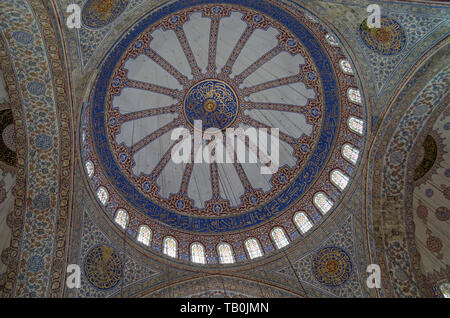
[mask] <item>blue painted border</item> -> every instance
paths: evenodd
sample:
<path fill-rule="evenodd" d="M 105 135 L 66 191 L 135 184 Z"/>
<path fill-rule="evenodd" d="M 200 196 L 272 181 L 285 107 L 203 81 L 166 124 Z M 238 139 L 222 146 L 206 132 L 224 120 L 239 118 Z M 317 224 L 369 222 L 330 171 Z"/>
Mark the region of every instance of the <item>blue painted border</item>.
<path fill-rule="evenodd" d="M 146 16 L 136 23 L 110 53 L 105 61 L 97 79 L 92 100 L 92 134 L 97 153 L 105 174 L 116 187 L 122 196 L 136 208 L 155 220 L 177 229 L 207 234 L 227 232 L 242 230 L 259 224 L 282 212 L 299 198 L 316 178 L 322 169 L 332 148 L 338 126 L 339 116 L 339 103 L 337 82 L 333 70 L 332 65 L 322 47 L 305 27 L 291 15 L 272 4 L 262 0 L 255 1 L 225 0 L 218 2 L 214 0 L 181 0 Z M 148 199 L 124 176 L 115 161 L 108 144 L 104 114 L 104 106 L 110 80 L 116 65 L 134 39 L 152 24 L 176 11 L 193 6 L 218 3 L 241 5 L 262 12 L 287 26 L 301 41 L 310 53 L 316 65 L 323 83 L 325 107 L 322 131 L 317 145 L 312 156 L 294 182 L 289 185 L 286 189 L 270 202 L 252 211 L 236 216 L 220 218 L 205 218 L 182 215 L 159 206 Z"/>

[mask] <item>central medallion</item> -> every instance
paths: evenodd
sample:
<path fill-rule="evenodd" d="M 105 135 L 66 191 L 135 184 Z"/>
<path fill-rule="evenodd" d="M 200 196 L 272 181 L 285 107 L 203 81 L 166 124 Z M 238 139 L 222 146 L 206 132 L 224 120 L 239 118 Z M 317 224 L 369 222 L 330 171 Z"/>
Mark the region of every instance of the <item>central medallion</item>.
<path fill-rule="evenodd" d="M 222 81 L 214 79 L 208 79 L 195 84 L 195 85 L 190 88 L 186 95 L 184 103 L 184 111 L 187 121 L 194 127 L 194 121 L 198 120 L 202 121 L 202 125 L 203 129 L 213 128 L 224 129 L 230 126 L 237 116 L 239 104 L 237 96 L 231 86 Z"/>

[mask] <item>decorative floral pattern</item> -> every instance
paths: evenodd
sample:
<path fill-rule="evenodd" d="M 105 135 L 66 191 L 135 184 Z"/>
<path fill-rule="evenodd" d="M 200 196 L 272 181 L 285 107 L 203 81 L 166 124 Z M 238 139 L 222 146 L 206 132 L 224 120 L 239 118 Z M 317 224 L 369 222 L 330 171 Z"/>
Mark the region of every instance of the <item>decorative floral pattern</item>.
<path fill-rule="evenodd" d="M 83 7 L 82 12 L 82 20 L 85 25 L 92 28 L 101 28 L 109 24 L 119 16 L 125 9 L 128 4 L 129 0 L 88 0 Z"/>
<path fill-rule="evenodd" d="M 383 16 L 381 18 L 381 28 L 369 28 L 366 19 L 360 26 L 360 35 L 364 42 L 369 48 L 382 55 L 391 55 L 399 53 L 405 46 L 406 42 L 406 36 L 404 31 L 398 22 L 389 17 Z"/>
<path fill-rule="evenodd" d="M 235 242 L 232 247 L 238 261 L 249 259 L 243 247 L 246 237 L 241 234 L 225 234 L 221 240 L 203 235 L 198 239 L 194 233 L 223 233 L 247 230 L 254 232 L 264 252 L 270 252 L 276 250 L 270 235 L 271 226 L 256 226 L 265 219 L 273 218 L 290 233 L 297 231 L 293 219 L 295 212 L 306 211 L 311 224 L 318 221 L 324 213 L 314 206 L 313 194 L 322 190 L 334 202 L 338 201 L 342 190 L 333 186 L 330 176 L 331 168 L 339 168 L 350 180 L 355 170 L 355 162 L 342 161 L 341 147 L 347 142 L 352 144 L 359 153 L 364 139 L 352 132 L 346 123 L 350 116 L 365 119 L 365 105 L 362 92 L 358 89 L 359 99 L 353 104 L 346 94 L 349 88 L 357 89 L 356 74 L 346 74 L 341 68 L 339 62 L 346 57 L 340 47 L 331 46 L 326 38 L 328 31 L 299 13 L 274 6 L 282 14 L 295 14 L 295 19 L 278 22 L 268 15 L 256 15 L 252 9 L 239 6 L 225 5 L 218 11 L 206 1 L 202 7 L 191 7 L 181 11 L 184 1 L 176 3 L 179 10 L 176 15 L 153 15 L 153 24 L 147 23 L 146 32 L 136 32 L 126 38 L 130 45 L 117 46 L 125 50 L 114 55 L 102 69 L 108 73 L 108 80 L 96 81 L 107 84 L 92 91 L 88 108 L 83 115 L 83 159 L 93 163 L 95 172 L 90 180 L 94 190 L 103 185 L 110 195 L 111 201 L 105 207 L 108 211 L 110 205 L 126 208 L 130 218 L 127 231 L 137 237 L 138 227 L 145 224 L 155 233 L 152 248 L 161 251 L 163 246 L 162 239 L 170 233 L 179 243 L 179 257 L 189 259 L 189 245 L 197 240 L 206 247 L 207 263 L 218 263 L 217 245 L 222 242 Z M 239 123 L 257 128 L 269 128 L 265 124 L 247 115 L 246 111 L 258 107 L 267 110 L 302 114 L 308 123 L 314 125 L 313 134 L 296 138 L 280 132 L 280 140 L 293 149 L 293 157 L 297 162 L 307 162 L 303 165 L 283 166 L 271 177 L 269 194 L 253 188 L 246 172 L 238 163 L 233 166 L 244 192 L 237 204 L 224 199 L 220 193 L 220 172 L 216 165 L 211 165 L 209 173 L 212 187 L 211 200 L 204 201 L 204 206 L 199 206 L 189 195 L 191 177 L 195 172 L 195 164 L 185 164 L 178 193 L 171 193 L 163 197 L 158 179 L 170 161 L 171 148 L 168 144 L 152 172 L 139 174 L 133 171 L 137 165 L 135 154 L 154 141 L 164 137 L 171 129 L 181 126 L 187 127 L 185 117 L 175 115 L 184 113 L 184 103 L 124 114 L 113 107 L 114 100 L 125 89 L 139 89 L 165 95 L 180 102 L 185 100 L 186 92 L 197 83 L 217 77 L 228 84 L 240 101 L 233 127 L 237 127 Z M 254 86 L 240 86 L 247 77 L 284 50 L 292 55 L 299 54 L 306 60 L 298 75 L 278 79 Z M 228 76 L 232 71 L 233 65 L 252 33 L 271 25 L 282 32 L 278 40 L 279 44 L 230 80 Z M 248 29 L 242 33 L 228 60 L 219 71 L 213 63 L 217 44 L 217 24 L 221 18 L 230 15 L 234 11 L 242 13 Z M 304 83 L 307 88 L 313 88 L 316 96 L 307 100 L 308 108 L 281 104 L 249 102 L 244 98 L 260 91 L 300 82 Z M 208 54 L 206 69 L 197 61 L 185 33 L 178 26 L 188 23 L 192 14 L 200 10 L 203 17 L 211 18 Z M 184 90 L 179 90 L 129 78 L 131 72 L 123 67 L 131 59 L 137 59 L 143 55 L 152 60 L 173 77 Z M 185 74 L 156 52 L 152 45 L 153 33 L 160 28 L 173 31 L 191 70 Z M 127 122 L 147 117 L 172 115 L 171 121 L 131 146 L 115 141 Z M 316 68 L 311 60 L 318 57 L 308 54 L 308 44 L 332 51 L 330 65 L 338 75 L 335 83 L 339 88 L 340 94 L 331 104 L 320 94 L 323 76 L 333 74 Z M 314 32 L 320 41 L 313 45 L 308 39 L 299 39 L 292 25 L 304 26 L 306 32 Z M 317 149 L 314 144 L 322 145 L 331 154 L 328 160 L 322 150 L 318 154 L 322 163 L 311 163 L 307 161 Z M 325 128 L 337 114 L 342 125 Z M 107 144 L 99 141 L 105 138 L 113 151 L 110 155 L 100 149 Z M 100 125 L 99 109 L 106 107 L 106 120 Z M 318 180 L 308 191 L 306 180 Z M 102 170 L 108 161 L 108 178 Z M 293 205 L 295 197 L 304 196 Z M 331 138 L 336 138 L 332 146 L 328 143 Z M 97 159 L 97 153 L 108 157 Z M 119 66 L 114 69 L 108 67 L 115 64 Z M 99 124 L 103 129 L 93 129 Z M 140 23 L 144 26 L 145 17 Z M 326 81 L 328 86 L 333 81 Z"/>
<path fill-rule="evenodd" d="M 352 271 L 352 263 L 350 258 L 346 252 L 343 249 L 335 247 L 325 247 L 318 252 L 314 257 L 313 262 L 313 272 L 315 277 L 321 284 L 333 287 L 339 286 L 348 280 Z"/>
<path fill-rule="evenodd" d="M 92 249 L 87 255 L 84 262 L 84 268 L 85 274 L 89 282 L 95 287 L 103 290 L 112 288 L 116 286 L 122 277 L 123 264 L 117 253 L 110 246 L 102 245 Z"/>

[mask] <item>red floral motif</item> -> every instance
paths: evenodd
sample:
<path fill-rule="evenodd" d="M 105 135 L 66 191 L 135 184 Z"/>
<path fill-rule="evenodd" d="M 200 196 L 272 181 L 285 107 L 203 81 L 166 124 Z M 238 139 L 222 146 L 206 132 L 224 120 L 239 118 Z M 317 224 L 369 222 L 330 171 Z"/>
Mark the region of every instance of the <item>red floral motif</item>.
<path fill-rule="evenodd" d="M 422 201 L 419 201 L 419 205 L 416 210 L 417 216 L 425 223 L 426 223 L 428 214 L 428 210 L 426 206 L 424 205 Z"/>
<path fill-rule="evenodd" d="M 447 200 L 450 200 L 450 186 L 448 186 L 444 184 L 442 184 L 441 187 L 444 195 Z"/>

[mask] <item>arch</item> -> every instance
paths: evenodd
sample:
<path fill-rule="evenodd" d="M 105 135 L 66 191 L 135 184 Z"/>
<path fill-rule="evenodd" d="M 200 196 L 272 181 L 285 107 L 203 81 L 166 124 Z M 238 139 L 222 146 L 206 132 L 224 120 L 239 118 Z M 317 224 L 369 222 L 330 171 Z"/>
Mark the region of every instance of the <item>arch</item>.
<path fill-rule="evenodd" d="M 126 229 L 127 225 L 128 225 L 129 217 L 128 213 L 123 209 L 122 210 L 121 208 L 117 210 L 115 218 L 115 222 L 124 229 Z"/>
<path fill-rule="evenodd" d="M 350 130 L 361 136 L 363 135 L 364 129 L 364 121 L 361 119 L 352 116 L 348 119 L 347 123 Z"/>
<path fill-rule="evenodd" d="M 350 178 L 341 171 L 342 170 L 336 169 L 331 172 L 330 177 L 331 182 L 340 190 L 343 191 L 346 187 L 347 186 Z"/>
<path fill-rule="evenodd" d="M 102 204 L 102 205 L 106 205 L 109 199 L 109 194 L 106 188 L 102 186 L 100 186 L 97 190 L 96 194 L 98 199 L 99 199 Z"/>
<path fill-rule="evenodd" d="M 177 242 L 173 237 L 169 236 L 165 238 L 163 244 L 163 253 L 168 256 L 173 258 L 177 258 Z"/>
<path fill-rule="evenodd" d="M 313 225 L 307 216 L 304 212 L 297 212 L 294 216 L 294 222 L 302 234 L 304 234 L 311 229 Z"/>
<path fill-rule="evenodd" d="M 354 72 L 352 67 L 350 63 L 347 59 L 343 59 L 339 61 L 339 63 L 340 67 L 343 72 L 350 75 L 354 75 Z"/>
<path fill-rule="evenodd" d="M 91 162 L 93 161 L 87 160 L 85 164 L 85 168 L 88 176 L 90 178 L 94 175 L 95 169 L 94 164 Z"/>
<path fill-rule="evenodd" d="M 315 194 L 314 197 L 313 202 L 314 200 L 314 205 L 323 213 L 321 214 L 325 214 L 332 208 L 333 204 L 333 203 L 323 192 L 319 192 Z"/>
<path fill-rule="evenodd" d="M 250 259 L 254 259 L 263 256 L 263 252 L 258 240 L 254 238 L 250 238 L 245 241 L 245 246 Z"/>
<path fill-rule="evenodd" d="M 412 206 L 414 186 L 413 174 L 416 163 L 415 156 L 406 156 L 406 162 L 399 165 L 386 165 L 393 148 L 392 142 L 397 138 L 402 141 L 400 145 L 396 142 L 394 150 L 408 154 L 414 154 L 418 144 L 422 147 L 421 138 L 412 135 L 417 142 L 414 146 L 401 135 L 402 125 L 409 123 L 404 117 L 415 110 L 414 103 L 424 97 L 428 97 L 427 103 L 435 109 L 422 115 L 421 123 L 432 123 L 439 113 L 443 111 L 448 102 L 444 100 L 445 95 L 438 94 L 435 88 L 444 87 L 438 74 L 447 67 L 448 48 L 445 41 L 441 41 L 424 55 L 408 73 L 402 76 L 402 81 L 392 93 L 393 98 L 389 101 L 382 115 L 389 113 L 385 121 L 380 124 L 379 132 L 371 145 L 368 164 L 370 171 L 367 182 L 371 186 L 367 191 L 367 201 L 373 204 L 366 204 L 367 214 L 372 216 L 372 222 L 366 224 L 366 229 L 375 228 L 374 235 L 374 251 L 371 257 L 379 260 L 382 275 L 381 280 L 393 283 L 383 285 L 383 296 L 388 297 L 435 297 L 438 286 L 434 291 L 431 287 L 439 277 L 428 277 L 422 271 L 423 263 L 415 237 L 414 210 Z M 399 259 L 401 259 L 402 270 L 411 273 L 406 283 L 399 286 L 394 276 L 398 268 Z M 395 247 L 398 255 L 394 260 L 388 253 Z M 418 128 L 411 132 L 421 133 Z M 433 100 L 434 96 L 439 100 Z M 426 128 L 420 131 L 425 132 Z"/>
<path fill-rule="evenodd" d="M 276 227 L 272 229 L 270 234 L 271 234 L 272 239 L 274 242 L 277 249 L 280 249 L 288 245 L 289 245 L 289 241 L 285 232 L 283 228 L 279 227 Z"/>
<path fill-rule="evenodd" d="M 354 165 L 355 165 L 358 160 L 359 156 L 359 150 L 351 145 L 347 143 L 348 144 L 344 144 L 342 148 L 342 155 L 344 158 L 345 159 Z"/>
<path fill-rule="evenodd" d="M 139 227 L 139 232 L 137 240 L 143 244 L 147 246 L 151 245 L 150 244 L 151 238 L 151 231 L 149 227 L 145 225 L 143 225 Z"/>
<path fill-rule="evenodd" d="M 235 262 L 233 251 L 231 245 L 227 243 L 220 243 L 217 248 L 219 257 L 219 262 L 222 264 L 230 264 Z"/>
<path fill-rule="evenodd" d="M 361 105 L 362 103 L 362 99 L 361 92 L 359 89 L 352 87 L 348 89 L 347 94 L 348 97 L 351 102 Z"/>
<path fill-rule="evenodd" d="M 196 242 L 192 244 L 190 249 L 191 251 L 191 260 L 193 263 L 204 264 L 206 263 L 205 251 L 204 246 L 200 243 Z"/>
<path fill-rule="evenodd" d="M 336 39 L 332 34 L 328 33 L 327 33 L 325 37 L 328 43 L 333 46 L 339 46 L 339 44 Z"/>

